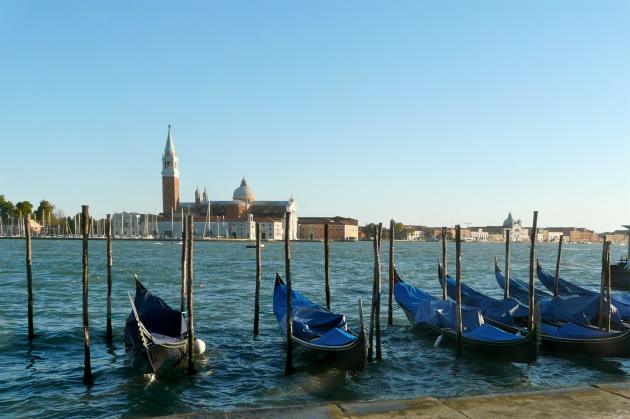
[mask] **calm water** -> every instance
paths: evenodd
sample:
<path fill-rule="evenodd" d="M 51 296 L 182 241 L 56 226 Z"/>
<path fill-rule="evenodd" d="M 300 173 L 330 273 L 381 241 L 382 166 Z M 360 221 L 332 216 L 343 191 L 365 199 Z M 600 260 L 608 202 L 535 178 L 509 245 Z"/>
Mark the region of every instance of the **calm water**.
<path fill-rule="evenodd" d="M 90 242 L 90 319 L 92 362 L 95 383 L 90 389 L 82 385 L 83 347 L 82 338 L 81 241 L 37 241 L 33 242 L 34 302 L 36 339 L 29 344 L 27 334 L 24 241 L 0 239 L 0 413 L 24 416 L 113 416 L 158 415 L 196 411 L 311 404 L 332 401 L 369 400 L 536 390 L 586 383 L 624 381 L 630 371 L 630 361 L 614 359 L 596 360 L 542 356 L 533 364 L 515 364 L 464 356 L 456 357 L 450 347 L 433 348 L 433 342 L 411 334 L 401 309 L 395 308 L 395 326 L 383 330 L 383 362 L 370 364 L 362 374 L 334 370 L 302 369 L 288 378 L 283 375 L 284 358 L 282 341 L 272 310 L 272 294 L 275 271 L 283 272 L 283 243 L 266 243 L 263 256 L 263 282 L 261 300 L 261 334 L 255 340 L 252 336 L 253 303 L 255 279 L 255 249 L 246 249 L 244 243 L 195 243 L 195 314 L 197 335 L 206 341 L 208 349 L 196 375 L 189 378 L 183 370 L 170 370 L 151 382 L 131 366 L 125 356 L 122 333 L 124 321 L 130 310 L 126 292 L 133 291 L 133 273 L 138 273 L 146 286 L 175 307 L 179 306 L 179 265 L 181 246 L 175 243 L 114 242 L 113 320 L 115 340 L 109 347 L 104 340 L 106 283 L 105 242 Z M 331 243 L 332 309 L 346 314 L 352 326 L 358 323 L 357 298 L 370 301 L 373 262 L 371 243 Z M 440 243 L 396 243 L 397 267 L 403 278 L 439 295 L 436 268 Z M 324 302 L 323 243 L 293 243 L 292 268 L 294 287 L 318 302 Z M 503 296 L 493 280 L 493 255 L 502 255 L 502 244 L 463 244 L 463 278 L 477 288 L 497 297 Z M 597 289 L 601 249 L 599 245 L 566 245 L 563 254 L 562 274 Z M 527 278 L 528 246 L 514 245 L 512 261 L 514 275 Z M 550 269 L 555 262 L 555 245 L 538 245 L 540 261 Z M 626 251 L 622 246 L 612 246 L 615 260 Z M 382 308 L 382 325 L 386 325 L 387 308 Z M 387 286 L 383 287 L 383 299 L 386 303 Z M 384 269 L 387 263 L 387 253 L 383 252 Z"/>

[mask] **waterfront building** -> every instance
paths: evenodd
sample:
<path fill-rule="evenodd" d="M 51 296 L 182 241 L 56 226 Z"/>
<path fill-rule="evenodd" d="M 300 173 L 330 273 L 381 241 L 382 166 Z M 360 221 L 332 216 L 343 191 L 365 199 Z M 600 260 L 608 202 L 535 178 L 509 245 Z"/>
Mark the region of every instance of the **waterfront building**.
<path fill-rule="evenodd" d="M 487 242 L 489 238 L 489 234 L 488 232 L 483 230 L 483 228 L 479 228 L 471 230 L 471 240 L 477 242 Z"/>
<path fill-rule="evenodd" d="M 424 239 L 424 232 L 421 230 L 412 230 L 407 232 L 406 236 L 406 240 L 415 241 L 419 241 Z"/>
<path fill-rule="evenodd" d="M 329 224 L 329 240 L 338 241 L 351 241 L 358 240 L 359 236 L 358 220 L 354 219 L 337 216 L 335 217 L 300 217 L 298 220 L 298 238 L 301 240 L 324 240 L 324 225 Z"/>
<path fill-rule="evenodd" d="M 284 228 L 287 212 L 291 213 L 291 222 L 289 228 L 289 237 L 292 241 L 298 238 L 297 203 L 292 194 L 289 200 L 271 201 L 258 201 L 253 190 L 244 177 L 234 192 L 231 200 L 221 201 L 210 201 L 206 188 L 201 194 L 198 187 L 195 191 L 194 200 L 189 202 L 180 201 L 179 182 L 179 163 L 170 126 L 169 125 L 165 149 L 162 159 L 162 180 L 163 204 L 162 213 L 159 219 L 159 229 L 163 235 L 173 237 L 181 237 L 182 218 L 187 215 L 193 215 L 195 226 L 195 235 L 204 237 L 244 239 L 255 239 L 255 223 L 259 220 L 264 220 L 266 228 L 265 235 L 269 235 L 270 240 L 284 235 Z M 278 226 L 283 230 L 278 234 Z"/>

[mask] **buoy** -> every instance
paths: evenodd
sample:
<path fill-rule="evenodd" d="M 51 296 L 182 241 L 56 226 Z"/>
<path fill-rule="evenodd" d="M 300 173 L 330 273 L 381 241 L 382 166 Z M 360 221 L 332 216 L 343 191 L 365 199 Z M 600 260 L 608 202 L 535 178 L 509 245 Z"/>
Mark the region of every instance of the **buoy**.
<path fill-rule="evenodd" d="M 442 341 L 443 337 L 443 335 L 439 335 L 434 344 L 434 348 L 437 349 L 440 345 Z"/>
<path fill-rule="evenodd" d="M 204 341 L 200 339 L 195 339 L 194 344 L 194 352 L 196 355 L 200 355 L 204 353 L 206 349 L 206 345 Z"/>

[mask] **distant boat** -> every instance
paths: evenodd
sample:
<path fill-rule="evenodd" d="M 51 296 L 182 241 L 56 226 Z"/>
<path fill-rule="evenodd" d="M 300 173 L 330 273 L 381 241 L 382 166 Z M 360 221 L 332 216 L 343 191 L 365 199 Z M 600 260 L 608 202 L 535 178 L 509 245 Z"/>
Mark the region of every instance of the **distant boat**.
<path fill-rule="evenodd" d="M 187 356 L 187 342 L 188 334 L 187 325 L 182 312 L 172 309 L 160 298 L 151 294 L 140 282 L 136 276 L 136 288 L 135 299 L 129 294 L 132 311 L 126 321 L 124 332 L 125 347 L 127 354 L 134 357 L 143 355 L 147 357 L 153 371 L 156 372 L 165 365 L 176 365 Z M 205 343 L 199 339 L 195 339 L 194 352 L 201 355 L 205 350 Z"/>
<path fill-rule="evenodd" d="M 250 244 L 246 245 L 246 248 L 255 248 L 258 246 L 255 244 Z M 260 246 L 260 248 L 264 248 L 265 246 L 265 245 L 261 243 Z"/>

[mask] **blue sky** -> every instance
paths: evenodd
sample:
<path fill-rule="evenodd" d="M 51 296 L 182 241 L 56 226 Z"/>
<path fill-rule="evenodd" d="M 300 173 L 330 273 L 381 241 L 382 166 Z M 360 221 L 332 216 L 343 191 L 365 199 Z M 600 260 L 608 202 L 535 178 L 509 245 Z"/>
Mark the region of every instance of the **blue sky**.
<path fill-rule="evenodd" d="M 48 199 L 70 214 L 87 202 L 96 215 L 123 210 L 159 212 L 161 205 L 161 158 L 168 124 L 172 124 L 181 167 L 182 199 L 190 200 L 196 186 L 207 186 L 211 199 L 229 199 L 244 174 L 260 199 L 286 199 L 294 192 L 301 215 L 342 215 L 358 218 L 361 223 L 388 220 L 435 225 L 501 223 L 508 210 L 529 223 L 533 209 L 540 210 L 540 224 L 590 226 L 600 231 L 630 222 L 630 1 L 531 1 L 421 1 L 373 2 L 369 1 L 169 2 L 59 2 L 1 1 L 0 6 L 0 139 L 2 167 L 0 191 L 13 201 Z"/>

